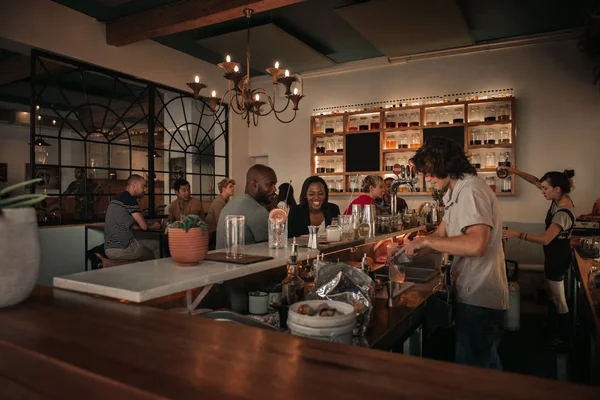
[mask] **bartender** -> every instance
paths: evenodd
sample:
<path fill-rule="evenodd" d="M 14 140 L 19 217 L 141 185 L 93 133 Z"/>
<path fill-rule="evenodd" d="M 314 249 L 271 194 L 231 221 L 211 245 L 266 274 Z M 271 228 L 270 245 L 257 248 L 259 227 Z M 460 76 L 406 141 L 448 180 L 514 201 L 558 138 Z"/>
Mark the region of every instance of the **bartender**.
<path fill-rule="evenodd" d="M 304 181 L 300 196 L 300 202 L 298 206 L 291 209 L 288 217 L 289 223 L 288 235 L 290 238 L 308 234 L 308 226 L 319 226 L 319 234 L 325 234 L 325 227 L 330 225 L 333 217 L 338 217 L 340 213 L 340 209 L 337 205 L 328 202 L 328 186 L 322 178 L 315 176 L 311 176 Z"/>

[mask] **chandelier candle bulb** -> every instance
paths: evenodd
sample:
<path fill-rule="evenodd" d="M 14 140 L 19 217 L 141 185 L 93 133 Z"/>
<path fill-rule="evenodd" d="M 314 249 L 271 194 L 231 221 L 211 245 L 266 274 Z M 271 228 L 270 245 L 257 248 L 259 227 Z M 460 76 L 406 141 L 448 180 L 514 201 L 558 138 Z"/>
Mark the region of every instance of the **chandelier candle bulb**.
<path fill-rule="evenodd" d="M 200 79 L 199 81 L 199 76 L 195 76 L 194 81 L 195 83 L 199 83 Z"/>
<path fill-rule="evenodd" d="M 289 70 L 286 69 L 284 75 L 285 77 L 289 77 L 290 75 Z"/>
<path fill-rule="evenodd" d="M 216 92 L 214 89 L 211 94 L 211 97 L 215 98 L 216 96 Z"/>
<path fill-rule="evenodd" d="M 255 96 L 255 100 L 258 101 L 260 100 L 259 94 L 256 94 Z"/>
<path fill-rule="evenodd" d="M 228 55 L 226 55 L 226 62 L 229 62 L 227 63 L 231 62 L 231 57 Z"/>
<path fill-rule="evenodd" d="M 234 67 L 234 72 L 239 72 L 239 68 L 236 64 Z"/>
<path fill-rule="evenodd" d="M 293 93 L 294 95 L 298 95 L 298 89 L 296 88 L 294 88 Z"/>
<path fill-rule="evenodd" d="M 278 61 L 276 61 L 274 65 L 275 68 L 278 69 L 279 69 L 280 65 Z"/>

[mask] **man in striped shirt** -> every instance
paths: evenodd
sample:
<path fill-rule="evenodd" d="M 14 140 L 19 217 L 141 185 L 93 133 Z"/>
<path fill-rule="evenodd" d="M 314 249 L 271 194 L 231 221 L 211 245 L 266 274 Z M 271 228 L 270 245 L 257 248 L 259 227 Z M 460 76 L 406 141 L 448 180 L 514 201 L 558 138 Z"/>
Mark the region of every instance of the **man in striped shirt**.
<path fill-rule="evenodd" d="M 141 230 L 146 231 L 149 227 L 142 214 L 138 204 L 137 199 L 143 197 L 147 190 L 147 181 L 141 175 L 131 175 L 126 182 L 126 190 L 118 194 L 111 202 L 108 207 L 106 215 L 104 232 L 105 242 L 104 246 L 107 257 L 111 259 L 136 260 L 150 260 L 155 258 L 154 252 L 142 243 L 134 238 L 133 230 Z"/>

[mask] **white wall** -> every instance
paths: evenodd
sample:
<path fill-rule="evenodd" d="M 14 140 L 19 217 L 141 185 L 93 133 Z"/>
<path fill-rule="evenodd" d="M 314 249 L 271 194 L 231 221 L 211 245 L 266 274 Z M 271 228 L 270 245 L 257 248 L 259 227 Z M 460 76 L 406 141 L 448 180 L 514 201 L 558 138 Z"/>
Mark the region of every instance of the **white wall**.
<path fill-rule="evenodd" d="M 539 176 L 548 170 L 576 169 L 576 188 L 572 196 L 580 212 L 589 212 L 595 199 L 600 196 L 597 178 L 600 172 L 600 160 L 596 153 L 600 148 L 600 95 L 591 82 L 591 69 L 577 49 L 575 41 L 563 41 L 483 53 L 419 61 L 327 76 L 303 76 L 303 92 L 306 96 L 301 102 L 299 115 L 291 124 L 282 124 L 269 117 L 263 118 L 259 127 L 250 129 L 250 156 L 268 154 L 270 165 L 276 170 L 280 182 L 291 180 L 298 193 L 304 178 L 310 175 L 310 156 L 309 125 L 313 108 L 462 92 L 504 88 L 515 88 L 517 100 L 517 125 L 516 154 L 518 167 Z M 542 222 L 548 205 L 546 201 L 533 186 L 518 181 L 517 196 L 513 198 L 500 197 L 505 221 Z M 348 198 L 333 197 L 334 201 L 344 207 L 348 204 Z M 427 197 L 419 197 L 413 202 L 415 206 Z"/>

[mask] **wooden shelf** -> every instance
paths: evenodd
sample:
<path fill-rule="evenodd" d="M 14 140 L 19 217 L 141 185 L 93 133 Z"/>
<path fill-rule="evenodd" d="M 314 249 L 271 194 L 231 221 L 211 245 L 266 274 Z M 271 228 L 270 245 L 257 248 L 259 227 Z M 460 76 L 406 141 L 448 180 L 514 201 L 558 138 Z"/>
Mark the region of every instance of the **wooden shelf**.
<path fill-rule="evenodd" d="M 497 121 L 488 121 L 470 122 L 466 124 L 470 127 L 477 126 L 497 125 L 504 125 L 511 124 L 512 122 L 512 118 L 511 120 L 501 121 L 495 120 Z"/>
<path fill-rule="evenodd" d="M 477 172 L 488 173 L 494 173 L 496 172 L 496 168 L 477 168 L 476 170 Z"/>
<path fill-rule="evenodd" d="M 424 129 L 431 128 L 443 128 L 458 127 L 462 127 L 466 125 L 463 123 L 456 123 L 442 124 L 436 123 L 435 125 L 431 124 L 432 125 L 427 125 L 423 126 Z"/>
<path fill-rule="evenodd" d="M 408 131 L 412 131 L 421 129 L 426 127 L 427 126 L 423 126 L 419 125 L 420 126 L 399 127 L 393 128 L 386 128 L 381 130 L 387 132 L 391 133 Z"/>
<path fill-rule="evenodd" d="M 335 153 L 313 153 L 313 156 L 318 157 L 329 157 L 340 156 L 340 157 L 344 156 L 344 152 L 337 152 Z"/>
<path fill-rule="evenodd" d="M 315 137 L 332 137 L 339 136 L 344 134 L 344 132 L 325 133 L 316 133 L 314 131 L 312 135 Z"/>
<path fill-rule="evenodd" d="M 411 152 L 415 152 L 419 149 L 417 148 L 405 148 L 403 149 L 387 149 L 383 150 L 383 153 L 396 153 Z"/>
<path fill-rule="evenodd" d="M 514 191 L 510 191 L 512 192 L 495 192 L 496 196 L 515 196 L 515 195 Z"/>
<path fill-rule="evenodd" d="M 385 131 L 385 129 L 379 129 L 375 130 L 366 130 L 350 131 L 342 132 L 345 134 L 349 134 L 347 135 L 353 134 L 372 133 L 377 133 Z"/>
<path fill-rule="evenodd" d="M 484 149 L 503 148 L 507 148 L 511 149 L 514 147 L 512 143 L 509 144 L 498 144 L 488 145 L 468 145 L 469 150 L 470 149 Z"/>

